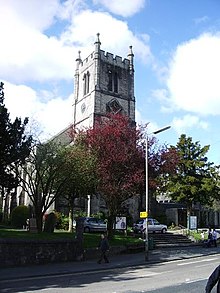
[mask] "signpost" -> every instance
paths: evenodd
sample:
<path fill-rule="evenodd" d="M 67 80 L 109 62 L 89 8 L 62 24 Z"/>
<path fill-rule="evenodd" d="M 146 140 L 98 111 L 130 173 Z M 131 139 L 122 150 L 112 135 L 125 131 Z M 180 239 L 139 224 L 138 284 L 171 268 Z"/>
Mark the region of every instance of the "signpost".
<path fill-rule="evenodd" d="M 140 218 L 147 218 L 147 212 L 143 211 L 145 212 L 140 212 Z"/>

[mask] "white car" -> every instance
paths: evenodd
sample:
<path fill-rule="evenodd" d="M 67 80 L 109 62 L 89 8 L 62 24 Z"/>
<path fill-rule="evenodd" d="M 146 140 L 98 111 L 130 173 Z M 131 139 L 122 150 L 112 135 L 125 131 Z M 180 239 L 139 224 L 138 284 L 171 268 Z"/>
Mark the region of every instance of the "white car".
<path fill-rule="evenodd" d="M 164 233 L 167 231 L 167 225 L 161 224 L 155 219 L 152 218 L 148 218 L 148 232 L 152 232 L 153 233 L 157 232 Z M 145 223 L 145 219 L 141 219 L 143 220 L 140 220 L 135 224 L 133 226 L 134 231 L 137 233 L 141 233 L 145 231 L 146 224 Z"/>

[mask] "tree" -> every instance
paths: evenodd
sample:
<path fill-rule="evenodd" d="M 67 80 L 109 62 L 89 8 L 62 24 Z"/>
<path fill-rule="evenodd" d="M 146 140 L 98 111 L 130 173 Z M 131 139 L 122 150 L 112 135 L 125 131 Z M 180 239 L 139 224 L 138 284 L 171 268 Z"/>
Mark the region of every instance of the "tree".
<path fill-rule="evenodd" d="M 123 203 L 128 199 L 136 195 L 140 194 L 141 186 L 143 191 L 143 188 L 145 175 L 144 165 L 144 155 L 143 144 L 141 143 L 142 137 L 140 131 L 136 129 L 135 125 L 132 125 L 128 117 L 117 114 L 118 115 L 110 115 L 106 118 L 98 121 L 93 129 L 86 130 L 86 142 L 89 151 L 93 153 L 97 158 L 97 170 L 96 170 L 98 178 L 97 191 L 104 199 L 109 213 L 108 222 L 108 227 L 110 235 L 112 234 L 112 229 L 115 217 L 120 210 Z"/>
<path fill-rule="evenodd" d="M 198 202 L 202 204 L 206 204 L 210 203 L 213 199 L 219 195 L 219 188 L 218 186 L 219 176 L 215 167 L 213 163 L 209 162 L 206 155 L 210 147 L 208 146 L 201 147 L 198 141 L 194 143 L 191 137 L 186 137 L 186 135 L 182 134 L 179 139 L 177 145 L 172 147 L 177 151 L 179 157 L 179 161 L 177 165 L 176 174 L 169 177 L 168 188 L 169 194 L 173 200 L 183 203 L 187 204 L 187 209 L 188 217 L 191 213 L 193 204 Z"/>
<path fill-rule="evenodd" d="M 34 215 L 36 218 L 38 232 L 42 231 L 43 216 L 46 212 L 49 207 L 53 204 L 58 197 L 62 195 L 65 189 L 68 182 L 68 177 L 62 175 L 66 172 L 65 168 L 67 160 L 66 154 L 65 147 L 59 144 L 56 144 L 52 142 L 48 142 L 48 143 L 33 145 L 31 152 L 28 158 L 26 158 L 25 164 L 21 164 L 19 175 L 18 175 L 24 190 L 28 195 L 33 205 L 34 211 Z"/>
<path fill-rule="evenodd" d="M 69 232 L 72 232 L 73 226 L 73 214 L 74 202 L 76 198 L 85 197 L 89 194 L 94 194 L 97 183 L 96 168 L 96 157 L 92 153 L 87 151 L 87 150 L 81 141 L 81 137 L 82 133 L 79 133 L 75 138 L 75 142 L 73 145 L 69 145 L 65 150 L 66 156 L 68 158 L 65 162 L 65 167 L 63 171 L 62 176 L 67 179 L 67 183 L 65 185 L 65 189 L 61 198 L 65 198 L 67 200 L 69 207 Z"/>
<path fill-rule="evenodd" d="M 108 211 L 108 219 L 109 223 L 108 227 L 110 236 L 112 233 L 112 229 L 115 217 L 121 210 L 123 204 L 130 198 L 136 196 L 141 198 L 145 191 L 145 153 L 147 125 L 136 127 L 136 125 L 132 124 L 129 118 L 120 114 L 110 114 L 105 118 L 97 121 L 94 128 L 90 129 L 85 132 L 85 142 L 89 152 L 92 152 L 97 159 L 96 165 L 97 179 L 98 177 L 97 187 L 97 191 L 105 201 Z M 177 153 L 166 146 L 158 147 L 155 137 L 150 137 L 148 143 L 149 151 L 148 149 L 149 177 L 149 189 L 153 192 L 164 186 L 162 178 L 162 173 L 171 174 L 175 171 Z"/>
<path fill-rule="evenodd" d="M 19 182 L 17 177 L 18 165 L 24 163 L 25 159 L 29 154 L 32 141 L 32 137 L 25 134 L 25 129 L 28 123 L 28 118 L 25 118 L 23 122 L 20 118 L 16 118 L 13 123 L 11 122 L 8 111 L 4 104 L 4 85 L 1 81 L 0 86 L 0 187 L 2 195 L 8 194 L 11 190 L 17 187 Z"/>

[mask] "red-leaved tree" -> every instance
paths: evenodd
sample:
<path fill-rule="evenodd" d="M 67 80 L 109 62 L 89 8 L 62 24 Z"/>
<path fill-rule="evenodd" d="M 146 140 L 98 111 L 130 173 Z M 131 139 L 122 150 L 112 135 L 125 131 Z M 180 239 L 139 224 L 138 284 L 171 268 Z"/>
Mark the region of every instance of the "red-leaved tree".
<path fill-rule="evenodd" d="M 118 114 L 116 115 L 109 115 L 107 118 L 97 121 L 95 127 L 86 131 L 86 143 L 90 151 L 94 152 L 97 157 L 97 174 L 99 179 L 97 189 L 105 201 L 109 214 L 108 221 L 109 219 L 109 233 L 111 234 L 115 217 L 120 210 L 123 203 L 128 199 L 136 195 L 140 194 L 140 190 L 143 190 L 145 173 L 144 152 L 142 144 L 142 136 L 141 131 L 136 129 L 135 125 L 133 125 L 128 117 Z"/>

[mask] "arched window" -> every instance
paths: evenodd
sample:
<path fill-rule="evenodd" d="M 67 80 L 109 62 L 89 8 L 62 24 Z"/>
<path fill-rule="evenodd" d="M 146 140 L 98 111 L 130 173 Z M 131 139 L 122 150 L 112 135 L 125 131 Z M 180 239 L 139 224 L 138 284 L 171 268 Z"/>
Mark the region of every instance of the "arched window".
<path fill-rule="evenodd" d="M 90 76 L 90 74 L 88 71 L 87 73 L 83 75 L 83 94 L 85 95 L 89 93 Z"/>
<path fill-rule="evenodd" d="M 109 70 L 108 73 L 108 90 L 111 91 L 112 91 L 112 87 L 113 89 L 112 85 L 113 79 L 113 75 L 111 70 Z"/>
<path fill-rule="evenodd" d="M 108 91 L 112 91 L 116 93 L 118 93 L 118 73 L 116 72 L 111 71 L 113 70 L 108 70 Z"/>
<path fill-rule="evenodd" d="M 116 71 L 114 74 L 114 92 L 117 93 L 118 93 L 118 75 Z"/>
<path fill-rule="evenodd" d="M 84 74 L 83 79 L 83 95 L 87 94 L 86 93 L 86 74 Z"/>
<path fill-rule="evenodd" d="M 88 71 L 86 77 L 87 78 L 86 87 L 86 94 L 90 93 L 89 92 L 90 78 L 90 74 Z"/>

